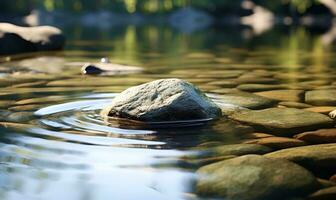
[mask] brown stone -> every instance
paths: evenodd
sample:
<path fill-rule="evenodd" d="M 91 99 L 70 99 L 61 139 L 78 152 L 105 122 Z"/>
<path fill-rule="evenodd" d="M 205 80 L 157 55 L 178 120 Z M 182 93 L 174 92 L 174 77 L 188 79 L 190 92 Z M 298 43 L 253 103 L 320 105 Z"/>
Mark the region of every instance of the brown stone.
<path fill-rule="evenodd" d="M 303 110 L 312 111 L 310 112 L 315 112 L 325 114 L 327 114 L 334 110 L 336 110 L 336 106 L 317 106 L 319 107 L 314 107 L 306 108 Z"/>
<path fill-rule="evenodd" d="M 302 133 L 294 136 L 294 138 L 305 141 L 311 143 L 336 143 L 336 128 L 331 128 L 333 129 L 322 129 L 315 131 L 311 131 Z"/>
<path fill-rule="evenodd" d="M 270 91 L 259 92 L 255 93 L 255 94 L 272 99 L 278 100 L 281 101 L 287 101 L 298 102 L 303 100 L 304 95 L 304 91 L 302 90 L 272 90 Z"/>
<path fill-rule="evenodd" d="M 264 137 L 266 138 L 262 138 L 251 140 L 246 141 L 243 143 L 254 144 L 258 144 L 262 145 L 267 146 L 274 149 L 279 149 L 290 148 L 292 147 L 303 146 L 307 144 L 303 141 L 297 139 L 282 137 Z"/>
<path fill-rule="evenodd" d="M 319 190 L 315 192 L 308 197 L 309 200 L 335 200 L 336 198 L 336 186 L 332 187 L 330 187 Z"/>

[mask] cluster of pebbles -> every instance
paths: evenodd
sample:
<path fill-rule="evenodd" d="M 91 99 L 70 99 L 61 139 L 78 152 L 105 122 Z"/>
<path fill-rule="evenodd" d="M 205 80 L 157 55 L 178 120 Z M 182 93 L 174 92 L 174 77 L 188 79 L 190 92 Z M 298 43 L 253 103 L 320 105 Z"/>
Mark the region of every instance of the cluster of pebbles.
<path fill-rule="evenodd" d="M 298 199 L 336 199 L 336 131 L 334 119 L 336 115 L 336 72 L 332 70 L 326 70 L 317 73 L 309 71 L 291 71 L 274 68 L 267 70 L 263 67 L 251 67 L 243 65 L 238 66 L 218 68 L 211 70 L 199 68 L 195 69 L 172 70 L 165 74 L 159 73 L 154 70 L 149 73 L 143 73 L 111 77 L 103 76 L 84 76 L 79 73 L 68 74 L 36 73 L 14 73 L 4 76 L 0 76 L 0 104 L 2 119 L 1 125 L 23 124 L 31 119 L 29 113 L 47 105 L 67 101 L 67 95 L 77 92 L 81 93 L 86 92 L 97 93 L 120 92 L 129 87 L 157 79 L 174 77 L 184 79 L 198 86 L 201 90 L 205 91 L 222 110 L 223 119 L 234 121 L 251 129 L 244 135 L 244 139 L 238 144 L 227 144 L 221 141 L 207 141 L 207 144 L 200 144 L 197 148 L 208 152 L 196 159 L 202 164 L 197 171 L 199 178 L 195 186 L 197 194 L 208 197 L 219 197 L 235 200 Z"/>

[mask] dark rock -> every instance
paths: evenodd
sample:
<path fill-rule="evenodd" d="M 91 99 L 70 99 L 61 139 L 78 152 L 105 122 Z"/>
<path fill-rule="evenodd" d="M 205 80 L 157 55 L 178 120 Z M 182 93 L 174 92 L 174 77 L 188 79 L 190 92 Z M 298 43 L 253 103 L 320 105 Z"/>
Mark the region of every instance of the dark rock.
<path fill-rule="evenodd" d="M 217 118 L 221 116 L 221 109 L 207 97 L 197 88 L 188 82 L 178 79 L 161 79 L 130 88 L 124 91 L 112 100 L 111 104 L 102 110 L 102 115 L 105 116 L 130 119 L 149 122 L 186 120 L 199 119 Z"/>
<path fill-rule="evenodd" d="M 230 118 L 245 123 L 256 126 L 256 128 L 278 135 L 283 136 L 291 135 L 297 133 L 305 131 L 314 130 L 321 128 L 333 126 L 334 122 L 328 117 L 322 114 L 311 112 L 293 108 L 268 108 L 270 109 L 244 111 L 238 112 L 231 115 L 230 114 Z"/>
<path fill-rule="evenodd" d="M 215 197 L 220 197 L 232 200 L 277 200 L 303 196 L 312 191 L 318 186 L 316 179 L 311 173 L 300 166 L 285 160 L 272 159 L 257 155 L 248 155 L 226 160 L 205 166 L 201 168 L 197 171 L 199 178 L 196 185 L 196 191 L 200 196 Z"/>
<path fill-rule="evenodd" d="M 81 70 L 83 74 L 92 74 L 90 75 L 94 74 L 94 75 L 103 73 L 104 71 L 101 69 L 92 64 L 87 64 L 83 66 Z"/>
<path fill-rule="evenodd" d="M 307 199 L 310 200 L 335 200 L 336 198 L 336 186 L 332 187 L 330 187 L 319 190 L 310 195 Z"/>

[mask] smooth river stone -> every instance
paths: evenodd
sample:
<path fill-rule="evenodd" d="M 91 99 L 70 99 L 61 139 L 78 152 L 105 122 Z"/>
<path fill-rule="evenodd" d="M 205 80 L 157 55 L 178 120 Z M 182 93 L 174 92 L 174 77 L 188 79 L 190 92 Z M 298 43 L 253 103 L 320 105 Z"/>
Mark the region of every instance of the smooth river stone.
<path fill-rule="evenodd" d="M 272 99 L 274 99 L 280 101 L 286 101 L 299 102 L 303 100 L 304 96 L 304 91 L 302 90 L 271 90 L 273 91 L 268 91 L 255 93 L 255 94 Z"/>
<path fill-rule="evenodd" d="M 277 85 L 263 84 L 242 84 L 238 86 L 237 89 L 248 92 L 255 92 L 271 90 L 280 89 L 285 89 L 286 87 L 281 85 Z"/>
<path fill-rule="evenodd" d="M 276 135 L 283 136 L 288 136 L 305 131 L 314 130 L 321 128 L 330 127 L 334 124 L 333 120 L 326 116 L 322 114 L 311 112 L 293 108 L 268 108 L 270 109 L 244 111 L 238 112 L 231 115 L 229 117 L 234 120 L 256 126 L 256 128 L 267 132 L 268 133 L 272 133 Z"/>
<path fill-rule="evenodd" d="M 311 105 L 299 102 L 291 102 L 283 101 L 285 102 L 280 102 L 278 105 L 290 108 L 307 108 L 312 107 Z"/>
<path fill-rule="evenodd" d="M 221 103 L 227 104 L 231 104 L 250 109 L 259 109 L 269 107 L 275 104 L 277 102 L 276 101 L 263 97 L 253 94 L 245 92 L 239 92 L 237 93 L 225 94 L 218 96 L 218 100 L 219 99 Z"/>
<path fill-rule="evenodd" d="M 272 159 L 257 155 L 248 155 L 226 160 L 201 167 L 197 172 L 199 178 L 196 184 L 196 193 L 201 196 L 212 197 L 220 197 L 232 200 L 281 200 L 293 197 L 299 197 L 304 196 L 317 189 L 318 185 L 316 178 L 311 173 L 300 166 L 285 160 Z"/>
<path fill-rule="evenodd" d="M 297 139 L 282 137 L 264 137 L 266 138 L 262 138 L 245 141 L 244 143 L 249 144 L 258 144 L 262 145 L 267 146 L 273 149 L 282 149 L 306 145 L 306 143 L 304 141 Z"/>
<path fill-rule="evenodd" d="M 294 138 L 300 139 L 310 143 L 336 143 L 336 128 L 331 128 L 333 129 L 322 129 L 315 131 L 305 132 L 294 136 Z"/>
<path fill-rule="evenodd" d="M 306 103 L 314 105 L 325 106 L 331 106 L 336 105 L 336 90 L 312 90 L 314 91 L 310 91 L 306 92 L 305 97 L 305 99 Z"/>
<path fill-rule="evenodd" d="M 213 154 L 217 156 L 224 156 L 233 155 L 238 156 L 250 154 L 265 154 L 270 152 L 273 150 L 268 147 L 258 144 L 234 144 L 230 145 L 225 145 L 219 146 L 209 149 L 210 154 Z"/>
<path fill-rule="evenodd" d="M 336 143 L 329 144 L 325 144 L 313 145 L 298 147 L 290 148 L 277 151 L 263 155 L 269 158 L 273 158 L 284 159 L 289 160 L 298 164 L 308 169 L 321 176 L 328 177 L 335 173 L 336 165 Z"/>
<path fill-rule="evenodd" d="M 330 187 L 319 190 L 310 195 L 307 199 L 310 200 L 335 200 L 336 198 L 336 186 L 332 186 L 334 187 Z"/>
<path fill-rule="evenodd" d="M 336 110 L 336 106 L 317 106 L 319 107 L 314 107 L 303 109 L 308 111 L 315 112 L 325 114 L 329 114 L 331 111 Z"/>
<path fill-rule="evenodd" d="M 101 113 L 104 117 L 108 116 L 113 117 L 130 119 L 149 122 L 168 121 L 190 120 L 197 119 L 210 119 L 219 118 L 222 114 L 221 109 L 209 98 L 196 87 L 190 83 L 179 79 L 162 79 L 129 88 L 121 93 L 113 99 L 109 105 L 103 109 Z"/>

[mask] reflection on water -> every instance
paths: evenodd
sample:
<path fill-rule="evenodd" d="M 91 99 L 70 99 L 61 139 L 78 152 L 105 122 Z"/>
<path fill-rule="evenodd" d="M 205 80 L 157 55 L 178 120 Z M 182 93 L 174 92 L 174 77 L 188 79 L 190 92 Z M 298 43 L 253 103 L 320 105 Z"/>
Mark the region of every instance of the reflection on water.
<path fill-rule="evenodd" d="M 200 31 L 190 34 L 181 33 L 163 26 L 125 27 L 115 27 L 109 30 L 86 29 L 74 26 L 64 29 L 69 38 L 66 51 L 46 55 L 42 58 L 33 58 L 0 63 L 0 133 L 0 199 L 10 200 L 25 199 L 79 199 L 83 200 L 114 199 L 199 199 L 193 192 L 193 182 L 195 178 L 193 165 L 183 162 L 183 158 L 192 157 L 199 149 L 220 144 L 230 144 L 242 142 L 254 128 L 223 119 L 200 126 L 184 127 L 147 127 L 137 128 L 110 124 L 102 119 L 98 112 L 118 93 L 128 87 L 160 78 L 176 77 L 185 79 L 197 85 L 219 103 L 224 102 L 220 95 L 241 90 L 251 92 L 280 88 L 291 89 L 335 88 L 335 61 L 333 46 L 324 42 L 328 30 L 313 32 L 303 28 L 277 27 L 270 31 L 256 37 L 251 37 L 250 30 L 243 27 L 229 27 Z M 112 62 L 144 67 L 144 71 L 137 74 L 110 76 L 84 76 L 80 74 L 80 66 L 68 64 L 72 62 L 97 62 L 100 57 L 109 57 Z"/>

